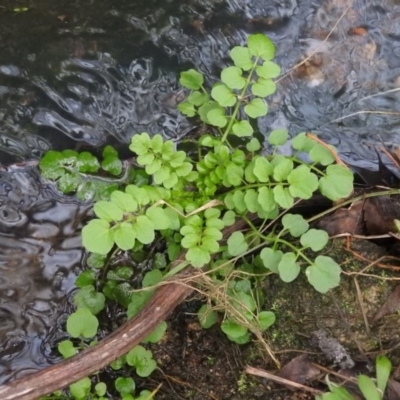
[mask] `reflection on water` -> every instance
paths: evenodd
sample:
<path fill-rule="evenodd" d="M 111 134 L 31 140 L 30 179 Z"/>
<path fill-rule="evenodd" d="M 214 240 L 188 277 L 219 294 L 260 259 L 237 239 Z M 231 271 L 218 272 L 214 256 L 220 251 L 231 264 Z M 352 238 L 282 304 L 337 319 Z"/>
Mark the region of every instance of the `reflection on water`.
<path fill-rule="evenodd" d="M 0 384 L 27 371 L 42 368 L 50 363 L 54 356 L 51 352 L 55 338 L 60 336 L 62 325 L 56 322 L 68 308 L 67 296 L 73 286 L 83 256 L 78 231 L 82 220 L 86 214 L 87 208 L 74 202 L 61 199 L 48 188 L 42 186 L 34 169 L 21 168 L 0 173 Z"/>
<path fill-rule="evenodd" d="M 96 2 L 37 0 L 28 12 L 17 14 L 0 7 L 0 162 L 4 165 L 16 160 L 37 158 L 49 148 L 97 147 L 109 142 L 124 145 L 137 132 L 160 133 L 177 141 L 193 128 L 195 123 L 184 118 L 176 112 L 176 105 L 185 95 L 177 82 L 178 72 L 192 66 L 214 79 L 222 67 L 228 64 L 227 51 L 236 44 L 244 44 L 247 34 L 254 32 L 266 32 L 277 45 L 277 61 L 288 74 L 279 81 L 277 94 L 270 99 L 270 114 L 258 121 L 260 131 L 266 135 L 271 128 L 287 127 L 292 134 L 311 129 L 325 140 L 337 146 L 345 160 L 357 165 L 373 167 L 377 157 L 374 147 L 381 139 L 388 143 L 399 142 L 397 115 L 385 115 L 380 112 L 399 112 L 400 80 L 400 5 L 395 0 L 224 0 L 167 0 L 107 0 Z M 61 198 L 40 185 L 34 170 L 15 170 L 0 173 L 0 381 L 27 370 L 41 367 L 52 361 L 50 349 L 59 332 L 57 328 L 67 305 L 66 296 L 71 290 L 82 256 L 78 231 L 86 208 Z M 298 62 L 308 59 L 299 69 L 291 70 Z M 373 95 L 392 90 L 384 95 Z"/>

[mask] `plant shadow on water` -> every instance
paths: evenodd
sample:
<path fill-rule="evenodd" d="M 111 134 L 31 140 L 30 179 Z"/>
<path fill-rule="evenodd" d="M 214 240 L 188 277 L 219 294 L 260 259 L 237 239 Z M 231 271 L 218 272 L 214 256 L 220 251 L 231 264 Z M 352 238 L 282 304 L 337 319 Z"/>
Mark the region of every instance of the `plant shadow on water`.
<path fill-rule="evenodd" d="M 345 1 L 323 2 L 318 6 L 311 2 L 269 2 L 268 7 L 262 1 L 218 2 L 137 2 L 120 0 L 93 5 L 87 4 L 41 1 L 26 12 L 17 15 L 10 9 L 0 9 L 1 62 L 0 69 L 0 148 L 3 164 L 26 159 L 37 158 L 50 148 L 92 147 L 110 143 L 125 147 L 133 134 L 145 131 L 178 141 L 195 127 L 176 111 L 176 105 L 183 97 L 176 80 L 179 71 L 192 66 L 211 78 L 224 66 L 229 47 L 244 42 L 247 32 L 266 31 L 278 46 L 277 61 L 285 72 L 317 48 L 317 54 L 302 68 L 282 80 L 270 105 L 271 113 L 258 121 L 262 134 L 275 127 L 286 127 L 292 134 L 311 129 L 337 148 L 345 160 L 356 165 L 372 167 L 377 158 L 373 145 L 380 141 L 377 132 L 386 143 L 396 142 L 398 116 L 358 114 L 334 123 L 329 122 L 362 111 L 398 111 L 398 92 L 362 99 L 380 91 L 395 89 L 399 86 L 399 6 L 393 2 L 355 2 L 327 42 L 322 42 L 349 4 Z M 42 188 L 34 171 L 11 171 L 2 174 L 1 183 L 4 192 L 1 208 L 1 310 L 2 318 L 0 360 L 2 383 L 29 370 L 44 367 L 53 361 L 50 349 L 61 333 L 62 315 L 68 310 L 67 295 L 73 288 L 74 277 L 82 259 L 79 234 L 80 222 L 86 215 L 86 207 Z M 363 31 L 353 29 L 368 25 Z"/>

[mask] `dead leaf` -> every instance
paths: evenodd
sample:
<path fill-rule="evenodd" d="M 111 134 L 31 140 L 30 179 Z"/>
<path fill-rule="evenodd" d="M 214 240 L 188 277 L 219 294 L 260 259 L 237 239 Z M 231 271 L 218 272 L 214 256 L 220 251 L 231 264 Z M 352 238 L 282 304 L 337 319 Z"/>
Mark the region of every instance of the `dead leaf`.
<path fill-rule="evenodd" d="M 378 321 L 385 316 L 389 314 L 392 314 L 396 312 L 400 309 L 400 286 L 399 284 L 387 298 L 385 302 L 373 317 L 372 322 L 374 323 Z"/>
<path fill-rule="evenodd" d="M 354 204 L 348 209 L 338 209 L 335 213 L 328 216 L 322 219 L 318 225 L 318 227 L 328 232 L 329 235 L 332 236 L 344 233 L 353 234 L 358 234 L 360 235 L 364 233 L 363 224 L 364 226 L 363 213 L 363 202 L 359 202 Z"/>
<path fill-rule="evenodd" d="M 288 380 L 303 384 L 304 383 L 317 377 L 320 373 L 319 369 L 314 366 L 308 359 L 307 355 L 304 354 L 296 357 L 283 367 L 277 375 Z"/>
<path fill-rule="evenodd" d="M 388 385 L 388 391 L 387 389 L 388 396 L 388 400 L 400 400 L 400 384 L 399 382 L 392 379 L 390 379 Z"/>

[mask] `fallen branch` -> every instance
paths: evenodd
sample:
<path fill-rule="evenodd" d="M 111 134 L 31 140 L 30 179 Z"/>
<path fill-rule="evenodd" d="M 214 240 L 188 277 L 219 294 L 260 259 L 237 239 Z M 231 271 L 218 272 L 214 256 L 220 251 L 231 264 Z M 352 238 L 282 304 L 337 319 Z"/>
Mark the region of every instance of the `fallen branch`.
<path fill-rule="evenodd" d="M 21 378 L 0 387 L 0 400 L 35 400 L 42 396 L 49 394 L 98 371 L 128 352 L 137 345 L 153 331 L 161 321 L 165 320 L 168 316 L 193 290 L 190 286 L 172 282 L 156 289 L 155 293 L 139 314 L 127 322 L 93 347 L 88 348 L 77 355 L 58 364 L 33 374 Z M 190 270 L 186 270 L 175 276 L 174 282 L 180 278 L 188 277 Z"/>

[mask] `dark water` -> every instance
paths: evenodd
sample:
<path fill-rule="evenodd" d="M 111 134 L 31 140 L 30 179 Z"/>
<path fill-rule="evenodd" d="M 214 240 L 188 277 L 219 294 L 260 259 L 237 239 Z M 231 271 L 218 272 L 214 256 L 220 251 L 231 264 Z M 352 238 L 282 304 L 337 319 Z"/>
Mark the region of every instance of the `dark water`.
<path fill-rule="evenodd" d="M 136 132 L 162 133 L 166 137 L 178 141 L 197 126 L 184 118 L 175 109 L 183 95 L 177 82 L 179 72 L 190 67 L 200 70 L 210 78 L 218 76 L 221 67 L 228 65 L 227 52 L 233 45 L 244 44 L 248 33 L 261 32 L 268 34 L 277 46 L 277 61 L 288 75 L 279 81 L 277 94 L 270 99 L 270 114 L 258 121 L 260 131 L 266 135 L 271 128 L 286 127 L 293 134 L 306 130 L 312 130 L 337 147 L 345 160 L 355 165 L 373 168 L 377 161 L 375 148 L 381 140 L 388 144 L 399 142 L 400 84 L 400 2 L 396 0 L 324 0 L 231 0 L 227 1 L 195 0 L 102 0 L 91 1 L 65 0 L 0 0 L 0 165 L 37 158 L 49 148 L 95 148 L 110 142 L 123 147 Z M 87 207 L 59 195 L 41 183 L 34 167 L 0 172 L 0 383 L 32 369 L 41 368 L 54 361 L 50 351 L 60 334 L 59 328 L 68 305 L 68 297 L 83 256 L 80 245 L 79 229 Z M 291 73 L 291 68 L 314 50 L 318 53 L 299 69 Z M 349 5 L 350 7 L 327 41 L 323 41 Z M 14 13 L 13 7 L 29 7 L 28 12 Z"/>

